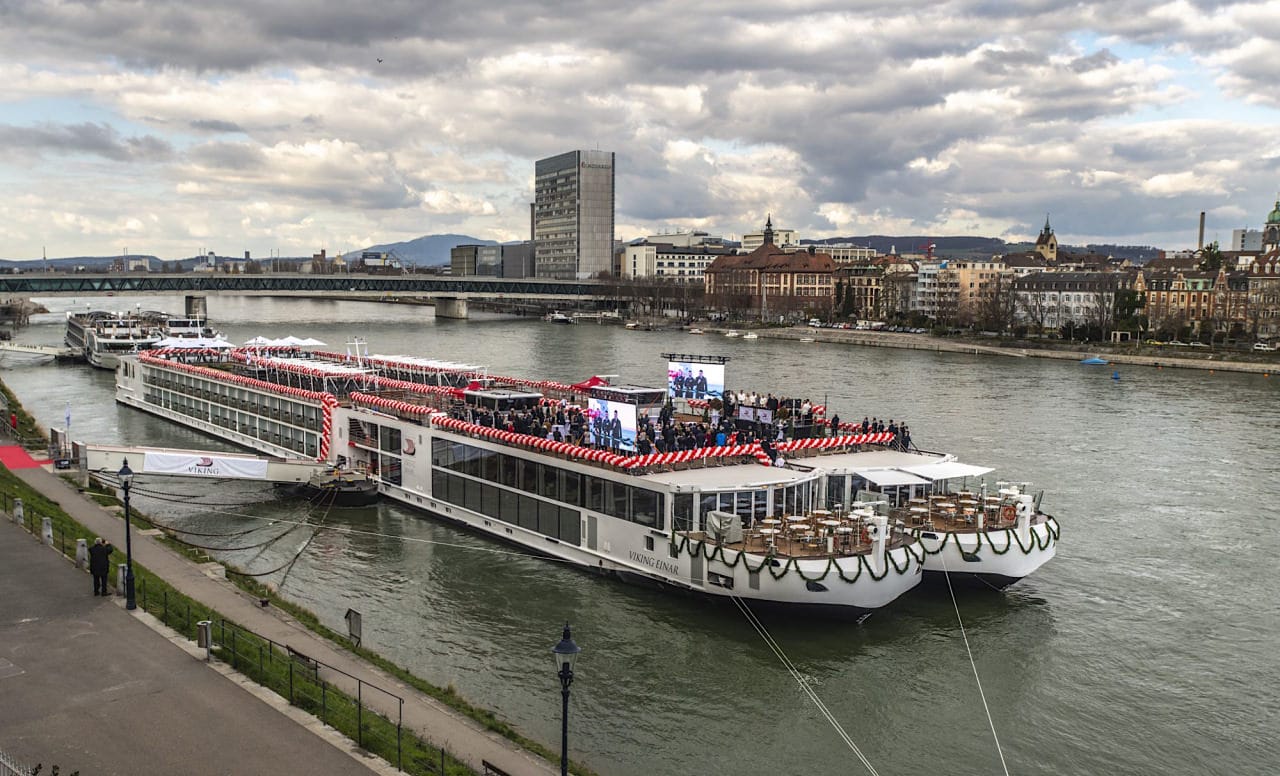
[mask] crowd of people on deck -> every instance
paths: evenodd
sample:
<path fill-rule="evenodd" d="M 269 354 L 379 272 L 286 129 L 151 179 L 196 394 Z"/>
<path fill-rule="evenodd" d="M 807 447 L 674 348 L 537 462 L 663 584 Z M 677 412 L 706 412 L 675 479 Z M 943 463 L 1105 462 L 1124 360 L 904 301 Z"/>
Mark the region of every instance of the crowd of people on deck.
<path fill-rule="evenodd" d="M 838 414 L 825 421 L 815 417 L 814 406 L 807 399 L 727 393 L 720 408 L 706 407 L 700 420 L 678 419 L 671 404 L 663 406 L 655 418 L 641 412 L 638 417 L 634 448 L 610 419 L 594 418 L 582 407 L 565 402 L 538 403 L 503 411 L 457 403 L 451 413 L 453 417 L 485 427 L 624 454 L 644 455 L 758 443 L 772 461 L 779 462 L 776 444 L 798 436 L 835 436 L 852 433 L 893 433 L 895 449 L 910 449 L 910 432 L 905 424 L 865 417 L 861 424 L 841 432 Z M 740 405 L 769 410 L 769 414 L 745 418 L 736 410 Z M 744 405 L 735 404 L 740 395 L 744 402 L 758 402 Z"/>

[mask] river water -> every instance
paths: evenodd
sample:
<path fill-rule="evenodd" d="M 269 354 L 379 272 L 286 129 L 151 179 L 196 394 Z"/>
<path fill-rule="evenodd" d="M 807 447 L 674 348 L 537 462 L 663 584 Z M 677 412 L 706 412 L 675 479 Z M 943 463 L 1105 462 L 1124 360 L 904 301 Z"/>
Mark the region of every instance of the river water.
<path fill-rule="evenodd" d="M 1274 508 L 1280 501 L 1280 414 L 1274 409 L 1280 377 L 1129 367 L 1113 370 L 1061 362 L 706 336 L 477 316 L 468 321 L 435 320 L 428 308 L 327 301 L 210 297 L 210 319 L 236 342 L 256 335 L 317 337 L 339 350 L 354 335 L 368 340 L 371 353 L 404 353 L 483 364 L 499 373 L 575 382 L 595 373 L 618 373 L 626 383 L 662 385 L 668 351 L 727 355 L 730 385 L 826 401 L 846 420 L 870 415 L 907 421 L 919 446 L 956 452 L 963 461 L 997 467 L 993 477 L 1032 481 L 1064 529 L 1056 560 L 1005 592 L 958 591 L 954 609 L 945 587 L 915 591 L 860 625 L 781 618 L 764 620 L 775 640 L 879 774 L 994 774 L 1002 768 L 957 620 L 957 607 L 1011 774 L 1261 774 L 1278 772 L 1280 589 L 1274 570 L 1280 547 Z M 253 572 L 275 569 L 299 551 L 311 533 L 283 522 L 311 517 L 361 533 L 320 532 L 290 571 L 282 590 L 340 632 L 347 607 L 363 611 L 365 643 L 436 684 L 449 685 L 557 749 L 560 701 L 550 650 L 566 620 L 583 649 L 573 687 L 570 738 L 573 755 L 605 774 L 869 773 L 745 619 L 731 607 L 635 588 L 524 555 L 397 505 L 316 513 L 264 486 L 138 478 L 138 508 L 194 531 L 222 533 L 259 528 L 246 536 L 195 540 L 241 548 L 283 533 L 278 542 L 223 555 Z M 0 375 L 45 426 L 61 426 L 69 406 L 76 439 L 225 450 L 228 446 L 112 402 L 113 375 L 89 367 L 34 364 L 9 357 Z M 52 299 L 18 341 L 60 343 L 65 309 L 83 309 L 86 300 Z M 182 310 L 176 299 L 94 299 L 94 307 Z"/>

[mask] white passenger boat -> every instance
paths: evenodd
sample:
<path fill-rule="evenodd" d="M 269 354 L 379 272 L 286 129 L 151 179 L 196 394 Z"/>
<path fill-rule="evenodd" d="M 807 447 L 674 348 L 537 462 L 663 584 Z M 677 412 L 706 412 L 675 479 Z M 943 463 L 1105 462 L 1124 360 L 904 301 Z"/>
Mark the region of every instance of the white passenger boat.
<path fill-rule="evenodd" d="M 69 346 L 80 350 L 91 365 L 104 369 L 116 369 L 119 356 L 134 353 L 152 348 L 163 337 L 163 333 L 152 318 L 135 314 L 98 311 L 88 311 L 84 313 L 68 313 L 65 340 Z"/>
<path fill-rule="evenodd" d="M 890 506 L 889 519 L 918 540 L 913 546 L 928 575 L 972 581 L 999 589 L 1026 577 L 1055 556 L 1060 530 L 1057 520 L 1039 509 L 1042 494 L 1031 495 L 1024 484 L 999 482 L 992 488 L 974 479 L 991 472 L 990 468 L 959 463 L 953 456 L 918 452 L 883 451 L 874 453 L 795 460 L 795 465 L 820 467 L 827 473 L 827 497 L 832 504 L 849 504 L 856 511 L 865 500 L 885 500 Z"/>
<path fill-rule="evenodd" d="M 117 401 L 271 455 L 319 459 L 369 474 L 384 495 L 488 535 L 591 570 L 670 589 L 861 619 L 919 584 L 930 555 L 921 536 L 897 518 L 898 496 L 861 487 L 841 472 L 874 468 L 893 435 L 848 433 L 833 437 L 784 441 L 775 446 L 784 465 L 774 465 L 759 444 L 698 448 L 675 453 L 627 454 L 607 422 L 590 424 L 602 444 L 593 447 L 568 441 L 583 431 L 557 414 L 589 416 L 606 401 L 632 405 L 641 413 L 655 412 L 665 398 L 665 390 L 603 385 L 596 379 L 575 385 L 487 375 L 480 368 L 411 358 L 312 353 L 306 358 L 265 357 L 238 349 L 218 368 L 181 363 L 158 351 L 123 359 L 117 375 Z M 857 509 L 830 509 L 832 500 L 857 501 Z"/>

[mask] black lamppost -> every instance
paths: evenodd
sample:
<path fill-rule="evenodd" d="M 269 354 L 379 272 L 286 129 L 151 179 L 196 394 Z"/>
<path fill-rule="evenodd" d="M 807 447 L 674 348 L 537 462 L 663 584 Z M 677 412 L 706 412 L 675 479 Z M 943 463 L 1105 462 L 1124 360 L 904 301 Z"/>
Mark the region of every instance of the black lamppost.
<path fill-rule="evenodd" d="M 571 638 L 570 625 L 566 623 L 561 641 L 552 649 L 555 659 L 562 690 L 562 737 L 561 770 L 562 776 L 568 776 L 568 708 L 570 693 L 570 687 L 574 677 L 573 670 L 573 663 L 581 649 Z"/>
<path fill-rule="evenodd" d="M 131 553 L 130 497 L 130 491 L 133 475 L 126 458 L 118 474 L 123 491 L 124 511 L 126 526 L 126 565 L 125 582 L 126 610 L 132 610 L 136 609 L 135 587 Z"/>

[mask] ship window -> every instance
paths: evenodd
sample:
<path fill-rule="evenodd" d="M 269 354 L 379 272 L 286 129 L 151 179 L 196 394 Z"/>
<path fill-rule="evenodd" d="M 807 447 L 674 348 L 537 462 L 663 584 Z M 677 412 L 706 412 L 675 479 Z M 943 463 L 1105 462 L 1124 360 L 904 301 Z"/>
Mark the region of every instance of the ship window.
<path fill-rule="evenodd" d="M 434 469 L 432 475 L 431 497 L 441 500 L 449 501 L 449 485 L 450 475 L 439 469 Z"/>
<path fill-rule="evenodd" d="M 474 480 L 464 480 L 465 495 L 464 506 L 469 510 L 479 513 L 482 509 L 482 488 L 484 487 L 481 483 Z"/>
<path fill-rule="evenodd" d="M 760 574 L 759 570 L 754 572 L 748 572 L 748 581 L 750 589 L 755 590 L 760 590 Z"/>
<path fill-rule="evenodd" d="M 532 530 L 536 530 L 537 526 L 538 504 L 537 500 L 529 496 L 523 495 L 519 495 L 518 523 L 521 527 Z"/>
<path fill-rule="evenodd" d="M 381 479 L 385 482 L 396 485 L 402 485 L 402 476 L 400 459 L 392 456 L 382 455 L 380 458 Z"/>
<path fill-rule="evenodd" d="M 607 493 L 605 507 L 606 513 L 625 520 L 629 519 L 629 487 L 620 483 L 606 481 Z"/>
<path fill-rule="evenodd" d="M 673 530 L 678 531 L 687 531 L 692 530 L 692 521 L 693 499 L 692 494 L 679 494 L 674 497 L 673 510 Z"/>
<path fill-rule="evenodd" d="M 512 456 L 504 454 L 499 455 L 500 465 L 500 476 L 499 481 L 504 485 L 511 487 L 518 487 L 519 471 L 520 461 Z"/>
<path fill-rule="evenodd" d="M 700 502 L 700 514 L 704 516 L 711 511 L 718 509 L 717 501 L 718 497 L 716 493 L 711 493 L 702 495 Z"/>
<path fill-rule="evenodd" d="M 520 488 L 527 492 L 536 492 L 539 481 L 538 463 L 531 461 L 525 460 L 521 462 L 521 471 Z"/>
<path fill-rule="evenodd" d="M 380 449 L 384 451 L 399 453 L 401 449 L 401 433 L 398 428 L 387 426 L 383 426 L 380 430 Z"/>
<path fill-rule="evenodd" d="M 538 509 L 538 531 L 545 535 L 554 537 L 558 536 L 559 528 L 559 509 L 557 505 L 549 502 L 539 502 Z"/>
<path fill-rule="evenodd" d="M 580 513 L 576 510 L 561 507 L 559 511 L 559 531 L 558 535 L 561 541 L 576 545 L 581 544 L 581 524 Z"/>
<path fill-rule="evenodd" d="M 538 489 L 538 494 L 545 497 L 556 500 L 560 500 L 559 473 L 559 468 L 545 464 L 540 466 L 540 472 L 541 476 Z"/>
<path fill-rule="evenodd" d="M 662 500 L 659 493 L 642 488 L 632 488 L 632 521 L 650 528 L 660 529 L 663 527 L 660 513 Z"/>
<path fill-rule="evenodd" d="M 499 454 L 488 450 L 481 449 L 477 451 L 481 457 L 480 462 L 480 476 L 485 480 L 491 482 L 498 482 Z"/>
<path fill-rule="evenodd" d="M 599 478 L 588 476 L 586 478 L 586 497 L 585 506 L 589 509 L 599 512 L 604 511 L 604 481 Z"/>
<path fill-rule="evenodd" d="M 581 505 L 582 492 L 581 483 L 582 476 L 579 473 L 571 471 L 562 471 L 563 480 L 562 485 L 562 501 L 574 506 Z"/>
<path fill-rule="evenodd" d="M 511 523 L 518 523 L 519 495 L 513 492 L 501 489 L 499 497 L 499 511 L 496 516 L 503 521 Z"/>
<path fill-rule="evenodd" d="M 450 462 L 448 441 L 441 439 L 433 439 L 431 448 L 432 452 L 432 467 L 447 468 Z"/>
<path fill-rule="evenodd" d="M 481 511 L 484 515 L 492 517 L 497 517 L 501 512 L 499 497 L 499 489 L 491 485 L 486 484 L 481 486 Z"/>

